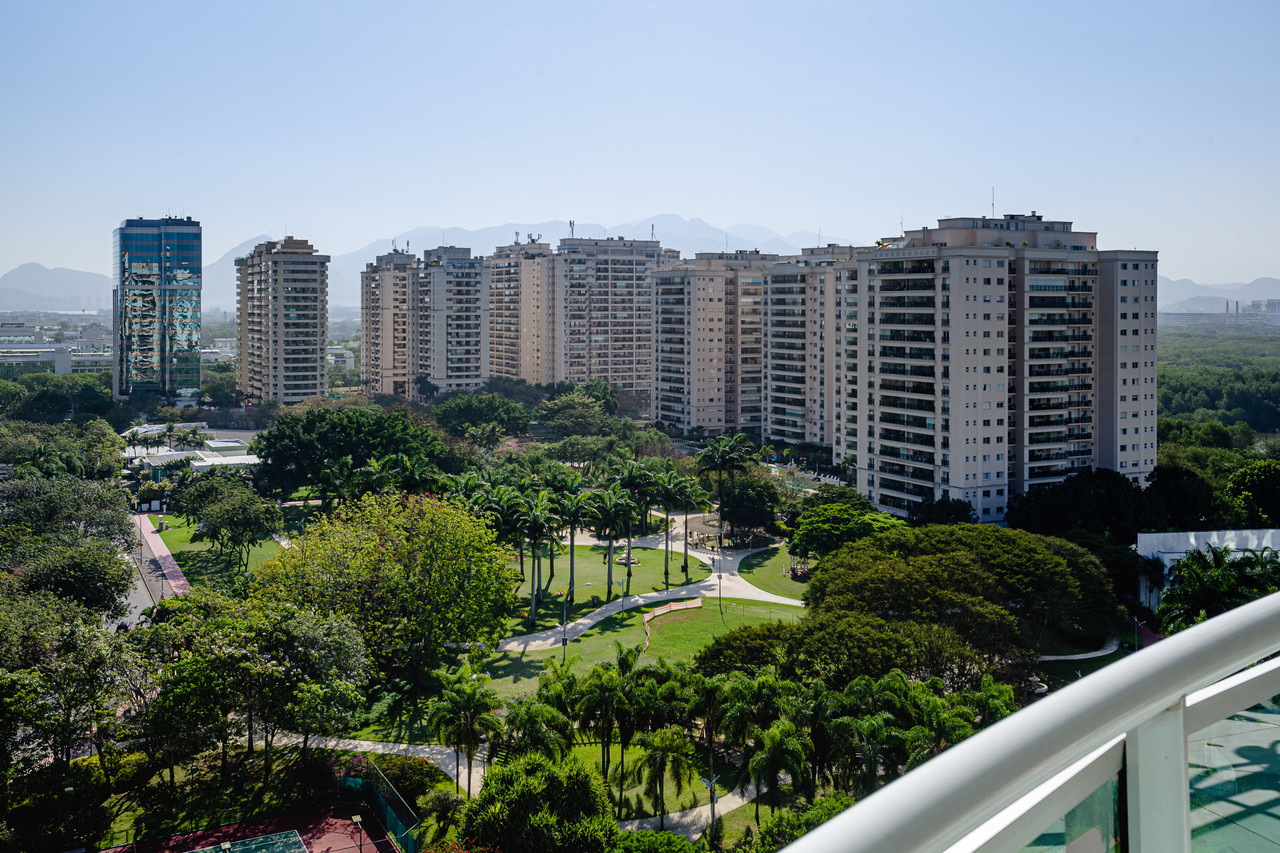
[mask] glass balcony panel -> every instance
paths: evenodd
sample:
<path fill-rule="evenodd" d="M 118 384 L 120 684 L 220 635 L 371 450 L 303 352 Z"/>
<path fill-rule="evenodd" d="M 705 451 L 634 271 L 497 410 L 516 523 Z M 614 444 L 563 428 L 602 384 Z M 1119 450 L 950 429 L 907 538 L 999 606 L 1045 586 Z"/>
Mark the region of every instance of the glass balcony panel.
<path fill-rule="evenodd" d="M 1112 777 L 1061 818 L 1052 824 L 1032 842 L 1023 849 L 1025 853 L 1117 853 L 1121 849 L 1119 838 L 1119 786 L 1117 777 Z"/>
<path fill-rule="evenodd" d="M 1188 739 L 1191 851 L 1280 851 L 1280 752 L 1280 704 L 1275 697 L 1191 734 Z"/>

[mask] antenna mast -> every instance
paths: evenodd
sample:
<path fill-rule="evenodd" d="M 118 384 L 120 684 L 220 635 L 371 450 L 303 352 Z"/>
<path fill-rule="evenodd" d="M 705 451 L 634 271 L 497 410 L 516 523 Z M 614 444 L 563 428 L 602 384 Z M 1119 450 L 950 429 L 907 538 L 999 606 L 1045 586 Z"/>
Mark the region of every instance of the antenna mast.
<path fill-rule="evenodd" d="M 995 216 L 995 190 L 993 185 L 991 195 L 991 202 L 992 220 Z"/>
<path fill-rule="evenodd" d="M 570 235 L 571 239 L 574 237 L 575 221 L 570 219 L 569 223 L 570 231 Z"/>

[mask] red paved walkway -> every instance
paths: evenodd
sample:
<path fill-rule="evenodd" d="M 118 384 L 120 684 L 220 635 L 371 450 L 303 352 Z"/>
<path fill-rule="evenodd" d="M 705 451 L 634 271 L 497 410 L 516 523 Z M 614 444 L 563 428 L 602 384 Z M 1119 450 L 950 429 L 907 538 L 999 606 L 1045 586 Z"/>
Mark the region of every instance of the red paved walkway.
<path fill-rule="evenodd" d="M 189 591 L 189 583 L 149 518 L 148 513 L 135 514 L 134 519 L 141 537 L 153 554 L 175 595 L 182 595 Z"/>
<path fill-rule="evenodd" d="M 340 804 L 304 812 L 229 825 L 116 848 L 103 853 L 182 853 L 210 847 L 216 847 L 224 841 L 238 841 L 291 830 L 296 830 L 310 853 L 334 853 L 363 850 L 369 853 L 394 853 L 395 849 L 372 813 L 358 804 Z M 361 815 L 364 822 L 360 828 L 350 820 L 356 814 Z"/>

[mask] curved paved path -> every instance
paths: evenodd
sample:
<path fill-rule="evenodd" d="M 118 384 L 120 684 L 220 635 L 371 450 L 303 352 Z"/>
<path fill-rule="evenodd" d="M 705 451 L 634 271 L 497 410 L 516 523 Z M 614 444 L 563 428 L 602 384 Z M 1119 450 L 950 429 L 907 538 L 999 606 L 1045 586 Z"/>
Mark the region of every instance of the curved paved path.
<path fill-rule="evenodd" d="M 720 577 L 714 574 L 698 582 L 658 591 L 624 596 L 613 600 L 569 624 L 563 635 L 571 640 L 580 638 L 596 624 L 622 611 L 667 601 L 720 595 L 774 604 L 803 607 L 802 601 L 761 590 L 741 576 L 738 571 L 741 561 L 747 556 L 770 548 L 758 548 L 716 555 L 715 563 Z M 539 632 L 506 638 L 498 644 L 497 652 L 519 652 L 547 650 L 560 647 L 562 635 L 560 628 L 551 628 Z M 664 534 L 658 533 L 632 539 L 632 546 L 662 550 L 665 544 Z M 678 516 L 671 535 L 672 562 L 678 556 L 683 563 L 682 527 Z M 584 533 L 575 537 L 575 546 L 607 546 L 608 542 Z M 710 566 L 712 554 L 690 548 L 689 557 Z M 615 542 L 615 551 L 625 551 L 625 542 Z"/>
<path fill-rule="evenodd" d="M 1102 649 L 1095 651 L 1069 655 L 1043 655 L 1038 657 L 1038 661 L 1063 661 L 1082 660 L 1106 656 L 1116 651 L 1119 645 L 1119 636 L 1113 634 L 1107 639 L 1106 643 Z"/>

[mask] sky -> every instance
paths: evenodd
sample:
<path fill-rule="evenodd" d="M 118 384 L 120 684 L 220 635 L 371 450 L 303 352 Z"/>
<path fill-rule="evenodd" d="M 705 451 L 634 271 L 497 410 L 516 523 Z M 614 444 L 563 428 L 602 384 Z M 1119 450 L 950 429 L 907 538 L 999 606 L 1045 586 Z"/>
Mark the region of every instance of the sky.
<path fill-rule="evenodd" d="M 1280 3 L 1094 2 L 1022 3 L 697 2 L 411 3 L 347 2 L 3 2 L 0 9 L 0 273 L 26 262 L 109 273 L 111 230 L 127 217 L 189 214 L 203 223 L 205 263 L 258 234 L 304 236 L 325 253 L 341 254 L 419 226 L 477 227 L 558 219 L 614 224 L 662 213 L 701 218 L 720 227 L 752 222 L 785 234 L 804 229 L 867 242 L 946 217 L 990 214 L 993 188 L 996 214 L 1032 211 L 1099 233 L 1099 248 L 1157 249 L 1163 275 L 1217 285 L 1280 274 L 1272 242 L 1280 217 L 1280 57 Z"/>

